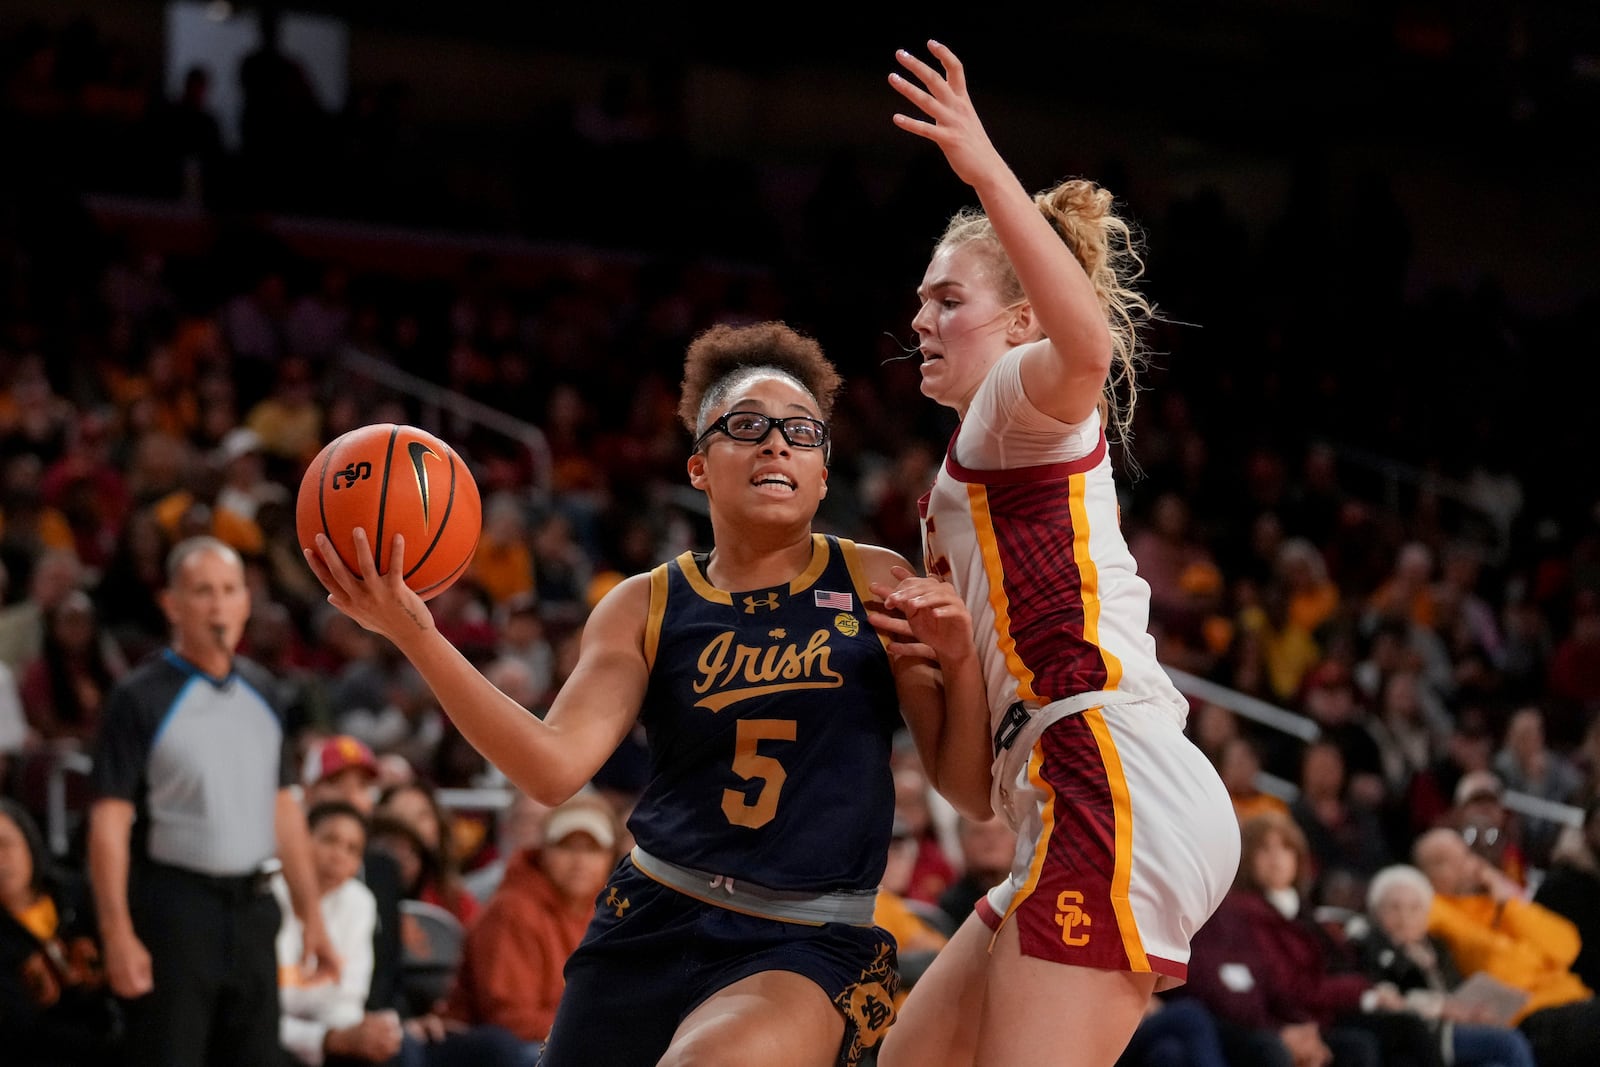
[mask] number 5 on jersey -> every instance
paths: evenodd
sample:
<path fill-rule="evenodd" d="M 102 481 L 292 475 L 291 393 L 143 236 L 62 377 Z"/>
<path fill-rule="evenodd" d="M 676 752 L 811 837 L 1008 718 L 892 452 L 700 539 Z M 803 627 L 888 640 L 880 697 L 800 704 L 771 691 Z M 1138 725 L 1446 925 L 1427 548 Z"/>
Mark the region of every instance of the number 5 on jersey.
<path fill-rule="evenodd" d="M 792 720 L 741 719 L 738 723 L 732 770 L 744 780 L 760 779 L 764 783 L 752 802 L 743 792 L 733 789 L 724 789 L 722 809 L 730 824 L 752 829 L 759 828 L 772 820 L 775 816 L 780 794 L 787 777 L 786 772 L 777 758 L 759 753 L 758 744 L 762 741 L 794 741 L 796 736 L 796 722 Z"/>

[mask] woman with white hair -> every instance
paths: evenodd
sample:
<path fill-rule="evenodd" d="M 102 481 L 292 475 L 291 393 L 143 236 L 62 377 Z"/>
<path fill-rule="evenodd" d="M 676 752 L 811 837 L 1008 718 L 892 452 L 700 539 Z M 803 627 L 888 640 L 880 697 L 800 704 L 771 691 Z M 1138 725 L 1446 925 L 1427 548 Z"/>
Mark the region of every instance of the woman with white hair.
<path fill-rule="evenodd" d="M 1373 980 L 1392 984 L 1404 994 L 1408 1006 L 1429 1021 L 1440 1037 L 1445 1062 L 1456 1067 L 1535 1067 L 1534 1055 L 1526 1037 L 1519 1030 L 1492 1020 L 1489 1006 L 1454 996 L 1463 979 L 1446 943 L 1427 931 L 1434 890 L 1425 873 L 1410 865 L 1392 865 L 1377 872 L 1368 884 L 1366 920 L 1355 920 L 1352 939 L 1360 948 L 1362 965 Z"/>

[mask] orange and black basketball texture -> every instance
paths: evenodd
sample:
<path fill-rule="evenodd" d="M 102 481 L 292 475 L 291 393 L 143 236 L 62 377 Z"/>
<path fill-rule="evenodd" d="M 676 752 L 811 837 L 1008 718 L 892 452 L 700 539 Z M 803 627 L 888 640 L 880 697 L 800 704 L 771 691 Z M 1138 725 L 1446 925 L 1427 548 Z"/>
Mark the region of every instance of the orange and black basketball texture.
<path fill-rule="evenodd" d="M 302 546 L 315 549 L 315 534 L 325 532 L 350 571 L 359 573 L 352 531 L 365 528 L 379 573 L 385 572 L 395 534 L 404 535 L 404 580 L 423 600 L 438 595 L 462 576 L 471 563 L 483 527 L 480 491 L 461 457 L 438 437 L 414 426 L 381 422 L 351 430 L 326 445 L 305 472 L 297 500 L 297 533 Z"/>

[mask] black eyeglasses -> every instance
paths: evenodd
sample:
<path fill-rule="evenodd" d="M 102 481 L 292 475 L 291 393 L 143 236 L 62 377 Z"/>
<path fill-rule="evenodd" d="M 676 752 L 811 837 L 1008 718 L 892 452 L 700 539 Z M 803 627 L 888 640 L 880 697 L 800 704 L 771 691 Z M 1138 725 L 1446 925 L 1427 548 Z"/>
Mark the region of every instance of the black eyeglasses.
<path fill-rule="evenodd" d="M 722 433 L 736 440 L 758 444 L 776 427 L 786 442 L 793 447 L 813 449 L 825 447 L 829 440 L 829 431 L 825 422 L 806 416 L 775 417 L 752 411 L 730 411 L 719 418 L 695 441 L 695 450 L 699 451 L 712 434 Z"/>

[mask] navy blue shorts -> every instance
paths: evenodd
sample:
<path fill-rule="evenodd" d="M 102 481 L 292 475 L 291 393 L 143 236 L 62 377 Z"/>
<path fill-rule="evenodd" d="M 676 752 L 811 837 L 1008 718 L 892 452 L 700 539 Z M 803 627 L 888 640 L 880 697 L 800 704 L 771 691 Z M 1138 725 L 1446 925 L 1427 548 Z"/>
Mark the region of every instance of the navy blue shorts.
<path fill-rule="evenodd" d="M 693 899 L 643 876 L 626 857 L 599 898 L 596 914 L 582 942 L 565 966 L 565 989 L 539 1064 L 547 1067 L 655 1067 L 683 1019 L 711 995 L 753 974 L 777 970 L 799 973 L 821 987 L 844 1016 L 846 1028 L 838 1063 L 852 1066 L 879 1041 L 893 1020 L 893 999 L 899 987 L 894 938 L 880 928 L 832 924 L 813 926 L 741 914 Z"/>

